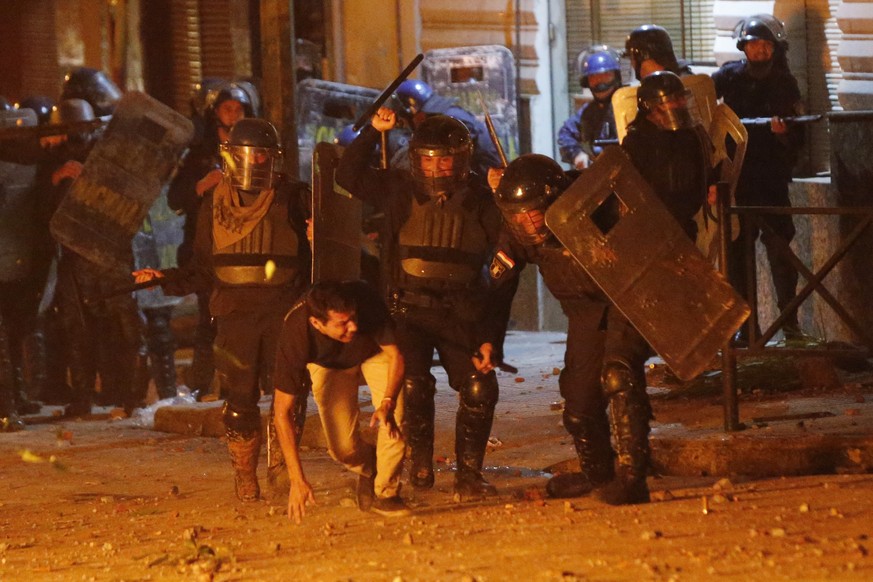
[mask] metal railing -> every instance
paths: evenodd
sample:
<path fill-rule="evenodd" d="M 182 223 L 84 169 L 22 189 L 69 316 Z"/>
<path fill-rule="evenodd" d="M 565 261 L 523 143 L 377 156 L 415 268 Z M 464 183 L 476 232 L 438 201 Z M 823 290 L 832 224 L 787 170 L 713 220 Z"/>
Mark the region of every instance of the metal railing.
<path fill-rule="evenodd" d="M 857 216 L 858 220 L 830 256 L 815 273 L 809 269 L 791 249 L 788 242 L 778 237 L 777 250 L 783 254 L 806 282 L 793 299 L 784 307 L 771 325 L 758 336 L 756 266 L 755 240 L 752 235 L 760 229 L 744 229 L 743 235 L 746 239 L 747 300 L 751 309 L 751 314 L 746 324 L 749 330 L 749 347 L 739 347 L 729 340 L 722 349 L 722 366 L 724 426 L 726 432 L 742 430 L 745 426 L 740 422 L 737 388 L 737 359 L 771 353 L 799 357 L 825 354 L 829 356 L 852 355 L 868 356 L 873 350 L 873 335 L 861 325 L 823 284 L 825 278 L 847 254 L 873 222 L 873 207 L 830 208 L 812 207 L 729 206 L 728 195 L 720 187 L 716 215 L 719 226 L 719 269 L 727 278 L 732 215 L 740 216 L 775 235 L 763 219 L 763 215 L 820 215 Z M 811 346 L 799 348 L 767 346 L 769 342 L 782 326 L 813 293 L 817 293 L 867 348 L 837 350 Z"/>

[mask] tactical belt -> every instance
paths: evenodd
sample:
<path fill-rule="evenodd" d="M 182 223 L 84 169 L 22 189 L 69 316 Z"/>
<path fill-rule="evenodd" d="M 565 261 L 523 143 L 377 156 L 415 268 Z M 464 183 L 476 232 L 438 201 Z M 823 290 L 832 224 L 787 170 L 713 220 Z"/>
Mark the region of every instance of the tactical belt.
<path fill-rule="evenodd" d="M 450 306 L 446 299 L 424 293 L 420 293 L 412 291 L 396 289 L 392 294 L 392 297 L 397 304 L 401 306 L 410 306 L 429 309 L 449 310 Z"/>

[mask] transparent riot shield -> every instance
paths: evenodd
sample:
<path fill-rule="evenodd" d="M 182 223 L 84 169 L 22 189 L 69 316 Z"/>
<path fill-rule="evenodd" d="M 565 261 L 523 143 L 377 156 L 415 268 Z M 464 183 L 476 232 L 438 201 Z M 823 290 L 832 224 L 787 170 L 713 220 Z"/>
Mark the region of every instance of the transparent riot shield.
<path fill-rule="evenodd" d="M 342 147 L 323 142 L 316 145 L 313 157 L 312 190 L 312 283 L 327 280 L 342 280 L 359 279 L 361 275 L 362 229 L 362 203 L 335 183 L 334 174 L 342 153 Z"/>
<path fill-rule="evenodd" d="M 702 372 L 750 313 L 749 307 L 725 279 L 701 254 L 619 147 L 608 147 L 584 174 L 584 179 L 576 180 L 546 212 L 546 224 L 610 299 L 665 361 L 679 378 L 687 381 Z"/>
<path fill-rule="evenodd" d="M 509 49 L 500 45 L 447 48 L 428 51 L 422 63 L 422 77 L 438 95 L 457 99 L 457 105 L 476 115 L 484 124 L 484 114 L 480 94 L 485 103 L 506 156 L 510 161 L 519 155 L 518 118 L 516 97 L 515 66 L 514 57 Z"/>
<path fill-rule="evenodd" d="M 297 85 L 297 123 L 300 169 L 299 179 L 308 183 L 312 174 L 311 161 L 316 145 L 321 142 L 332 143 L 334 138 L 344 127 L 353 123 L 373 102 L 379 96 L 380 90 L 315 79 L 305 79 Z"/>
<path fill-rule="evenodd" d="M 31 273 L 34 258 L 33 249 L 36 239 L 33 229 L 37 228 L 36 221 L 37 199 L 32 190 L 36 171 L 36 165 L 23 165 L 0 161 L 0 281 L 6 282 L 20 280 Z M 37 125 L 37 118 L 35 112 L 29 108 L 20 110 L 0 111 L 0 127 L 32 127 Z"/>
<path fill-rule="evenodd" d="M 73 183 L 52 218 L 50 228 L 56 240 L 91 261 L 119 271 L 129 272 L 130 245 L 143 220 L 171 176 L 193 135 L 193 125 L 190 120 L 144 93 L 130 92 L 122 98 L 102 139 L 94 146 L 85 163 L 82 173 Z"/>

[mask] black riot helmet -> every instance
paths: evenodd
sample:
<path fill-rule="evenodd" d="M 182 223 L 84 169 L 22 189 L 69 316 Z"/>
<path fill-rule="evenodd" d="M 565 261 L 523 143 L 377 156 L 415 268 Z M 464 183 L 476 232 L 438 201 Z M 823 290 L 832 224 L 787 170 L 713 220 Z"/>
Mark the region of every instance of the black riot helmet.
<path fill-rule="evenodd" d="M 53 99 L 44 95 L 34 95 L 26 98 L 17 104 L 18 109 L 32 109 L 36 114 L 39 125 L 44 125 L 50 121 L 53 108 L 55 107 L 55 103 Z"/>
<path fill-rule="evenodd" d="M 468 129 L 461 121 L 445 115 L 436 115 L 425 119 L 414 132 L 409 144 L 409 154 L 411 171 L 416 182 L 423 186 L 426 192 L 432 196 L 451 191 L 465 180 L 469 174 L 473 147 L 473 143 Z"/>
<path fill-rule="evenodd" d="M 223 86 L 228 82 L 223 79 L 215 77 L 207 77 L 194 84 L 189 102 L 191 110 L 192 117 L 199 117 L 204 118 L 211 104 L 210 99 L 214 99 L 214 94 Z"/>
<path fill-rule="evenodd" d="M 661 129 L 672 131 L 693 127 L 695 123 L 688 102 L 690 94 L 677 74 L 667 71 L 657 71 L 645 77 L 637 91 L 637 102 L 639 111 Z"/>
<path fill-rule="evenodd" d="M 550 234 L 544 220 L 545 211 L 568 185 L 568 180 L 562 168 L 551 158 L 538 154 L 524 154 L 513 161 L 507 166 L 495 194 L 495 201 L 514 238 L 524 245 L 536 245 L 546 240 Z"/>
<path fill-rule="evenodd" d="M 679 70 L 679 65 L 675 55 L 671 39 L 668 32 L 663 27 L 652 24 L 646 24 L 636 28 L 627 37 L 625 47 L 625 55 L 631 59 L 636 76 L 640 78 L 640 68 L 643 61 L 650 59 L 655 61 L 666 70 L 675 72 Z"/>
<path fill-rule="evenodd" d="M 60 124 L 81 122 L 94 120 L 96 117 L 92 106 L 85 100 L 76 98 L 62 100 L 59 105 L 52 110 L 50 114 L 50 119 L 52 124 Z"/>
<path fill-rule="evenodd" d="M 232 185 L 243 190 L 261 190 L 273 188 L 278 174 L 281 170 L 282 154 L 278 132 L 274 126 L 266 120 L 254 118 L 244 118 L 235 123 L 230 131 L 228 142 L 221 144 L 220 150 L 224 163 L 224 174 L 230 176 Z"/>
<path fill-rule="evenodd" d="M 212 89 L 207 96 L 206 100 L 208 109 L 214 112 L 217 107 L 222 103 L 229 100 L 234 100 L 240 103 L 243 107 L 246 117 L 252 117 L 256 116 L 259 106 L 259 98 L 254 85 L 248 82 L 240 81 L 232 81 L 223 83 Z"/>
<path fill-rule="evenodd" d="M 787 35 L 783 23 L 772 15 L 766 14 L 758 14 L 741 20 L 736 26 L 734 30 L 733 37 L 736 41 L 737 49 L 743 51 L 747 42 L 755 40 L 764 40 L 773 43 L 774 48 L 780 48 L 785 51 L 788 45 L 787 40 Z"/>
<path fill-rule="evenodd" d="M 111 115 L 122 95 L 121 91 L 113 81 L 102 71 L 87 67 L 77 67 L 68 73 L 65 77 L 61 96 L 61 100 L 78 98 L 89 102 L 97 116 L 101 117 Z"/>

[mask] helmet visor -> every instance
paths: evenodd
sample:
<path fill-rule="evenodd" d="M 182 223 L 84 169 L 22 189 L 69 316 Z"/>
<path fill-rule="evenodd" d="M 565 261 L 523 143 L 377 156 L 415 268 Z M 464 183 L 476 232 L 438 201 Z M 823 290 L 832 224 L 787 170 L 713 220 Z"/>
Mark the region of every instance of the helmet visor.
<path fill-rule="evenodd" d="M 512 211 L 505 209 L 501 209 L 505 221 L 513 237 L 520 243 L 526 245 L 535 245 L 544 242 L 548 237 L 550 232 L 545 223 L 545 215 L 543 209 L 539 208 L 532 208 L 534 209 Z"/>
<path fill-rule="evenodd" d="M 225 164 L 231 175 L 233 185 L 244 190 L 258 190 L 269 189 L 273 187 L 274 168 L 278 166 L 277 162 L 281 154 L 276 149 L 250 146 L 225 146 L 226 153 Z"/>
<path fill-rule="evenodd" d="M 664 96 L 646 101 L 645 106 L 648 112 L 647 117 L 661 130 L 674 131 L 691 128 L 700 123 L 698 112 L 693 95 L 690 91 L 686 90 L 684 93 Z"/>

